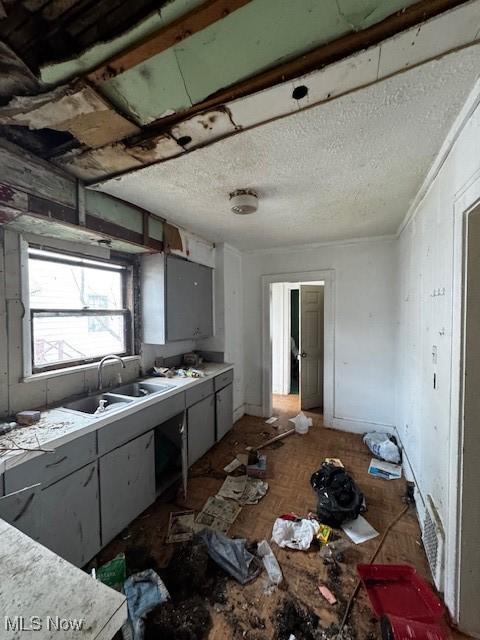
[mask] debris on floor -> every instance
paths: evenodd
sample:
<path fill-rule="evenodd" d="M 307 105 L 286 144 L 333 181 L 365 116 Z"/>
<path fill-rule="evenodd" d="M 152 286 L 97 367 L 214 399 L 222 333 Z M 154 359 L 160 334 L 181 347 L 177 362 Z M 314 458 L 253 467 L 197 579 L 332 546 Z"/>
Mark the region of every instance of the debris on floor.
<path fill-rule="evenodd" d="M 204 529 L 199 535 L 200 539 L 204 542 L 207 548 L 210 558 L 220 566 L 225 571 L 242 585 L 252 581 L 260 574 L 260 564 L 254 555 L 247 550 L 247 541 L 244 539 L 232 539 L 218 532 Z"/>
<path fill-rule="evenodd" d="M 366 433 L 363 439 L 364 442 L 372 453 L 379 459 L 396 464 L 401 463 L 401 454 L 395 439 L 394 437 L 387 433 L 376 432 Z"/>
<path fill-rule="evenodd" d="M 273 416 L 264 421 L 266 424 L 273 425 L 277 420 L 278 422 L 278 417 Z"/>
<path fill-rule="evenodd" d="M 364 517 L 360 515 L 354 520 L 343 523 L 341 527 L 348 537 L 356 544 L 360 544 L 378 536 L 379 534 L 368 522 Z"/>
<path fill-rule="evenodd" d="M 235 503 L 218 496 L 210 496 L 207 500 L 202 510 L 197 516 L 195 523 L 195 528 L 198 531 L 205 527 L 219 531 L 226 534 L 233 523 L 241 511 L 241 506 Z"/>
<path fill-rule="evenodd" d="M 257 504 L 266 494 L 268 490 L 268 483 L 258 478 L 252 478 L 245 475 L 241 476 L 228 476 L 225 480 L 217 495 L 223 498 L 235 500 L 241 505 L 248 504 Z"/>
<path fill-rule="evenodd" d="M 318 471 L 311 476 L 311 484 L 317 495 L 317 513 L 320 521 L 330 526 L 337 527 L 346 522 L 355 519 L 361 513 L 364 498 L 363 493 L 359 490 L 351 476 L 342 468 L 324 462 Z"/>
<path fill-rule="evenodd" d="M 263 540 L 257 544 L 257 554 L 262 560 L 265 569 L 267 573 L 270 584 L 276 586 L 280 585 L 283 580 L 283 575 L 279 564 L 270 546 L 266 540 Z"/>
<path fill-rule="evenodd" d="M 337 599 L 334 595 L 326 585 L 321 584 L 318 588 L 320 593 L 324 598 L 330 605 L 334 605 L 337 603 Z"/>
<path fill-rule="evenodd" d="M 247 475 L 252 477 L 259 478 L 265 478 L 267 474 L 267 459 L 265 455 L 258 455 L 256 451 L 251 451 L 249 455 L 247 467 Z"/>
<path fill-rule="evenodd" d="M 301 411 L 298 415 L 293 418 L 288 419 L 295 425 L 295 429 L 296 433 L 303 435 L 308 433 L 309 427 L 311 427 L 313 423 L 311 418 L 307 418 L 303 412 Z"/>
<path fill-rule="evenodd" d="M 124 592 L 127 598 L 128 616 L 128 620 L 125 624 L 122 630 L 125 640 L 143 640 L 145 636 L 145 619 L 147 615 L 160 604 L 166 602 L 170 597 L 169 593 L 165 585 L 159 576 L 151 569 L 130 576 L 124 583 Z"/>
<path fill-rule="evenodd" d="M 294 428 L 281 433 L 278 435 L 268 440 L 262 444 L 256 447 L 248 446 L 246 448 L 247 451 L 251 451 L 254 450 L 258 451 L 291 435 L 296 432 Z"/>
<path fill-rule="evenodd" d="M 387 480 L 398 479 L 402 477 L 402 466 L 400 465 L 382 461 L 375 458 L 372 458 L 369 465 L 368 472 L 371 475 L 382 478 Z"/>
<path fill-rule="evenodd" d="M 195 528 L 195 512 L 191 510 L 187 511 L 171 512 L 169 518 L 169 522 L 166 541 L 168 543 L 184 542 L 190 540 L 193 536 Z"/>
<path fill-rule="evenodd" d="M 126 579 L 126 567 L 125 554 L 121 553 L 114 558 L 112 560 L 97 568 L 92 570 L 93 577 L 110 587 L 120 592 Z"/>
<path fill-rule="evenodd" d="M 277 518 L 273 526 L 272 535 L 272 539 L 276 544 L 282 548 L 287 547 L 297 550 L 308 550 L 319 529 L 319 523 L 312 519 L 303 518 L 298 521 L 287 520 L 282 518 Z"/>
<path fill-rule="evenodd" d="M 324 461 L 325 463 L 329 464 L 342 468 L 344 468 L 344 465 L 342 461 L 338 458 L 326 457 Z"/>

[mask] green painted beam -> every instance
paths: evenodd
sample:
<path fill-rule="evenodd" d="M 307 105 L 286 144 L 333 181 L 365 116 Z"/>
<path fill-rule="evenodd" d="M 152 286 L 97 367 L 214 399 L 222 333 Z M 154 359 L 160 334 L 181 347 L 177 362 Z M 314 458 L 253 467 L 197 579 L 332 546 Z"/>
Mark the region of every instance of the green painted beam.
<path fill-rule="evenodd" d="M 414 4 L 414 0 L 295 0 L 254 0 L 207 28 L 183 40 L 176 46 L 157 55 L 103 84 L 101 89 L 112 102 L 136 120 L 138 124 L 146 124 L 162 116 L 187 109 L 217 91 L 349 33 L 367 28 L 405 7 Z"/>

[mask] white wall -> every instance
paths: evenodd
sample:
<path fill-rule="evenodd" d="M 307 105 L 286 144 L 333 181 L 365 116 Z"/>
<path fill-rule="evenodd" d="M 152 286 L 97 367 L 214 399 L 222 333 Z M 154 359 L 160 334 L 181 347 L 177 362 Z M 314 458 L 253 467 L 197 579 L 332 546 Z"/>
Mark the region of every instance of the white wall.
<path fill-rule="evenodd" d="M 461 265 L 456 264 L 454 249 L 456 235 L 454 215 L 454 206 L 466 189 L 480 179 L 480 109 L 478 105 L 464 123 L 463 129 L 446 158 L 439 162 L 440 169 L 400 235 L 398 243 L 399 306 L 398 363 L 398 378 L 396 407 L 397 427 L 422 497 L 430 494 L 439 511 L 446 533 L 447 558 L 446 575 L 446 600 L 451 609 L 455 610 L 456 588 L 454 572 L 456 549 L 455 537 L 458 528 L 464 525 L 456 518 L 458 493 L 456 478 L 452 478 L 452 458 L 456 462 L 455 452 L 458 445 L 458 430 L 451 422 L 451 402 L 458 393 L 459 361 L 452 360 L 452 346 L 455 355 L 457 337 L 452 335 L 452 315 L 458 311 L 453 292 L 460 287 Z M 476 617 L 476 635 L 480 637 L 480 619 L 477 611 L 470 611 L 470 625 Z M 432 349 L 435 344 L 437 351 L 437 364 L 433 362 Z M 432 388 L 434 373 L 437 379 L 437 389 Z M 418 504 L 422 516 L 422 503 Z"/>
<path fill-rule="evenodd" d="M 269 275 L 334 269 L 334 295 L 335 331 L 334 417 L 338 426 L 360 430 L 367 429 L 371 423 L 394 426 L 394 394 L 395 294 L 394 286 L 396 262 L 393 240 L 380 239 L 375 240 L 311 247 L 301 247 L 244 254 L 243 261 L 244 302 L 245 400 L 247 412 L 262 413 L 262 275 Z"/>
<path fill-rule="evenodd" d="M 288 393 L 285 384 L 286 357 L 289 357 L 290 351 L 285 355 L 285 344 L 286 340 L 285 336 L 290 329 L 290 323 L 287 317 L 287 311 L 289 311 L 289 306 L 285 304 L 285 289 L 286 283 L 273 283 L 271 286 L 271 331 L 272 353 L 272 394 L 283 394 Z"/>

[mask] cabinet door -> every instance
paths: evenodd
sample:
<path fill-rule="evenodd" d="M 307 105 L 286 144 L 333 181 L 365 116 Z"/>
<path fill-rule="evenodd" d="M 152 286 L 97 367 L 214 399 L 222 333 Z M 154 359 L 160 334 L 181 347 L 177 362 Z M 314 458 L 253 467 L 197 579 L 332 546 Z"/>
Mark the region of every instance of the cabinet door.
<path fill-rule="evenodd" d="M 98 470 L 98 462 L 90 464 L 49 486 L 41 492 L 42 510 L 42 520 L 40 537 L 39 541 L 45 546 L 76 566 L 80 567 L 86 564 L 100 549 L 100 524 Z"/>
<path fill-rule="evenodd" d="M 233 385 L 229 384 L 215 394 L 216 398 L 216 440 L 218 441 L 225 436 L 228 431 L 233 427 Z"/>
<path fill-rule="evenodd" d="M 168 256 L 166 274 L 166 332 L 168 341 L 191 339 L 212 335 L 213 331 L 212 294 L 212 270 L 208 267 L 170 256 Z"/>
<path fill-rule="evenodd" d="M 155 501 L 155 475 L 154 434 L 153 430 L 114 450 L 100 458 L 100 496 L 101 512 L 102 546 L 110 541 L 151 504 Z"/>
<path fill-rule="evenodd" d="M 33 487 L 29 487 L 9 494 L 4 497 L 0 498 L 0 519 L 4 520 L 35 540 L 39 538 L 41 514 L 40 485 Z"/>
<path fill-rule="evenodd" d="M 187 415 L 188 443 L 188 465 L 190 466 L 195 462 L 215 444 L 215 397 L 212 395 L 188 408 Z"/>

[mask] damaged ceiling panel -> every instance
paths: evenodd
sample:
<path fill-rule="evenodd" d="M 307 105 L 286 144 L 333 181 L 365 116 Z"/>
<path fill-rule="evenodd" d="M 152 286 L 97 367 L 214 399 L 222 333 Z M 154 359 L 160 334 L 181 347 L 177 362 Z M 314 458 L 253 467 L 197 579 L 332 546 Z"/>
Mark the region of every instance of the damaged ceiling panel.
<path fill-rule="evenodd" d="M 102 146 L 140 132 L 139 128 L 118 113 L 91 87 L 82 81 L 78 81 L 73 84 L 36 96 L 14 98 L 7 106 L 0 108 L 0 125 L 21 125 L 33 130 L 46 129 L 68 132 L 80 143 L 92 148 Z"/>
<path fill-rule="evenodd" d="M 412 0 L 392 0 L 387 3 L 377 0 L 328 0 L 321 2 L 314 0 L 283 4 L 280 12 L 277 0 L 251 0 L 222 19 L 191 35 L 172 47 L 166 49 L 101 84 L 102 91 L 119 108 L 132 115 L 139 124 L 147 124 L 167 115 L 187 109 L 223 88 L 353 31 L 365 29 L 396 11 L 413 4 Z"/>
<path fill-rule="evenodd" d="M 153 138 L 127 146 L 122 143 L 111 144 L 98 149 L 93 149 L 86 151 L 75 150 L 58 157 L 51 159 L 54 163 L 72 173 L 77 177 L 88 182 L 109 175 L 113 175 L 176 156 L 186 150 L 174 138 L 167 134 L 163 134 Z"/>

